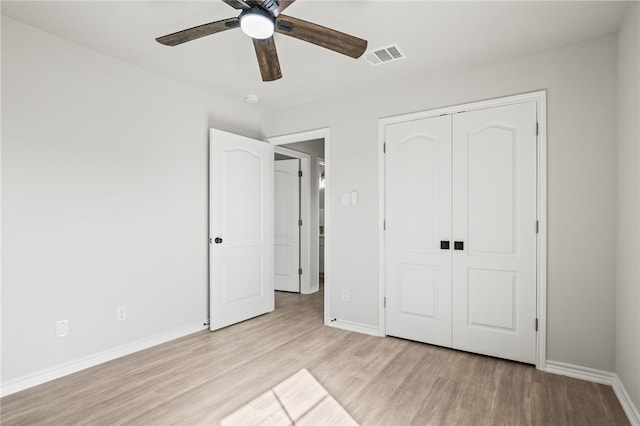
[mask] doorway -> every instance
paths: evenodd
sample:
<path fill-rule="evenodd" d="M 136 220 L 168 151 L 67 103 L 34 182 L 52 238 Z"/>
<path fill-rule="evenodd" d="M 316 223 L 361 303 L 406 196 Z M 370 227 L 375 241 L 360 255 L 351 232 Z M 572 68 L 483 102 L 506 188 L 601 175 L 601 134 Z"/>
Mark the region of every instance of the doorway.
<path fill-rule="evenodd" d="M 301 243 L 302 262 L 308 257 L 308 268 L 302 267 L 303 280 L 301 284 L 301 293 L 308 294 L 324 290 L 324 322 L 328 325 L 329 299 L 328 294 L 330 290 L 329 277 L 330 220 L 329 205 L 330 178 L 327 159 L 329 155 L 329 128 L 312 131 L 270 138 L 266 141 L 274 145 L 276 151 L 284 149 L 291 153 L 296 152 L 309 158 L 309 173 L 303 173 L 303 178 L 308 177 L 307 183 L 309 191 L 308 207 L 309 215 L 308 227 L 309 235 L 308 244 Z M 303 224 L 302 232 L 305 233 L 305 220 L 303 216 L 302 220 Z M 302 208 L 307 204 L 302 200 Z M 306 248 L 308 255 L 303 252 Z"/>
<path fill-rule="evenodd" d="M 314 292 L 310 274 L 310 242 L 311 238 L 310 229 L 310 155 L 283 147 L 278 145 L 274 150 L 274 290 L 308 294 Z"/>

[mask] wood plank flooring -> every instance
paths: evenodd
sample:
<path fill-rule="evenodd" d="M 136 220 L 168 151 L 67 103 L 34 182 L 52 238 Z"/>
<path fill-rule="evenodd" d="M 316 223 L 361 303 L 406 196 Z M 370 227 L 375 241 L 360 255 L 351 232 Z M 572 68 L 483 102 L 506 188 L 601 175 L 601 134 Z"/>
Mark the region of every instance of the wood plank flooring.
<path fill-rule="evenodd" d="M 0 399 L 2 425 L 159 425 L 178 424 L 189 425 L 214 424 L 305 367 L 341 406 L 361 425 L 627 425 L 628 420 L 610 387 L 541 372 L 530 366 L 389 337 L 381 338 L 325 327 L 322 322 L 322 293 L 309 296 L 277 292 L 275 312 L 212 333 L 205 330 Z"/>

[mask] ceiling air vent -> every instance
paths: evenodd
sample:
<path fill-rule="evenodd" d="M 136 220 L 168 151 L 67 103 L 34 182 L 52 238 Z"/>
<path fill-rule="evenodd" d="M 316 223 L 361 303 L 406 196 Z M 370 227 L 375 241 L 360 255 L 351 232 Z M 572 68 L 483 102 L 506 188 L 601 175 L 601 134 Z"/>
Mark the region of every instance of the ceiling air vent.
<path fill-rule="evenodd" d="M 382 48 L 371 50 L 365 53 L 365 58 L 372 66 L 376 66 L 381 64 L 390 62 L 405 58 L 406 57 L 397 44 L 393 44 Z"/>

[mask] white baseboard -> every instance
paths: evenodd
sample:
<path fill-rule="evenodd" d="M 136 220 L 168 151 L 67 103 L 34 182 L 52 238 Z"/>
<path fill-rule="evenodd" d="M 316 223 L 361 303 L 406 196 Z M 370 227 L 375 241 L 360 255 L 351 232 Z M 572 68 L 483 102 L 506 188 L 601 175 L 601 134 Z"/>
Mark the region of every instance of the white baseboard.
<path fill-rule="evenodd" d="M 206 329 L 205 321 L 201 321 L 196 324 L 182 327 L 163 333 L 110 349 L 49 368 L 21 377 L 4 382 L 0 386 L 0 396 L 6 396 L 41 384 L 127 355 Z"/>
<path fill-rule="evenodd" d="M 608 372 L 561 362 L 547 360 L 546 365 L 543 371 L 551 373 L 570 377 L 588 381 L 612 386 L 614 382 L 615 373 Z"/>
<path fill-rule="evenodd" d="M 546 360 L 546 367 L 542 370 L 547 372 L 611 386 L 622 407 L 630 422 L 634 426 L 640 426 L 640 415 L 637 408 L 631 399 L 620 379 L 616 373 L 593 369 L 566 363 Z"/>
<path fill-rule="evenodd" d="M 355 332 L 379 337 L 385 334 L 381 334 L 379 329 L 369 325 L 348 321 L 336 319 L 332 321 L 326 321 L 325 325 L 332 327 Z"/>
<path fill-rule="evenodd" d="M 640 414 L 637 407 L 636 407 L 626 389 L 619 378 L 616 373 L 614 382 L 612 386 L 615 393 L 622 406 L 622 407 L 630 422 L 634 426 L 640 426 Z"/>

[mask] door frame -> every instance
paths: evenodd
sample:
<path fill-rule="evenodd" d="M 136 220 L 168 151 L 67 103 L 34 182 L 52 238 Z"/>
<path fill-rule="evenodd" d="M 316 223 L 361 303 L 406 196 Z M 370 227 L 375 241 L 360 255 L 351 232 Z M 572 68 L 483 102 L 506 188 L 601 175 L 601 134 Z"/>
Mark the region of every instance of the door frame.
<path fill-rule="evenodd" d="M 281 145 L 293 143 L 309 141 L 319 139 L 324 139 L 325 177 L 325 231 L 324 236 L 325 240 L 324 289 L 324 324 L 328 326 L 333 326 L 329 319 L 330 307 L 330 260 L 326 253 L 330 253 L 331 238 L 330 215 L 330 187 L 331 183 L 330 172 L 330 161 L 327 160 L 330 158 L 330 128 L 321 128 L 312 130 L 271 137 L 265 138 L 265 141 L 275 145 Z M 314 262 L 319 262 L 319 253 Z M 319 234 L 319 229 L 315 229 L 315 235 Z"/>
<path fill-rule="evenodd" d="M 318 209 L 314 213 L 316 216 L 316 222 L 318 226 L 317 232 L 315 234 L 316 238 L 315 240 L 315 244 L 318 250 L 318 254 L 316 258 L 316 271 L 318 271 L 318 277 L 316 278 L 318 281 L 318 289 L 319 287 L 320 259 L 320 233 L 319 229 L 320 223 L 320 192 L 318 189 L 316 196 Z M 322 166 L 324 170 L 326 164 L 324 157 L 316 157 L 316 171 L 318 171 L 320 166 Z M 326 204 L 326 172 L 325 175 L 325 194 L 324 201 Z M 313 177 L 319 181 L 321 175 L 317 174 Z M 326 218 L 326 205 L 325 203 L 324 213 Z M 326 257 L 323 252 L 324 258 L 326 262 Z M 326 224 L 326 219 L 325 220 L 325 226 Z"/>
<path fill-rule="evenodd" d="M 546 366 L 546 333 L 547 323 L 546 319 L 547 281 L 547 181 L 546 90 L 545 90 L 473 102 L 407 114 L 382 118 L 378 120 L 378 165 L 380 170 L 378 184 L 379 199 L 378 212 L 379 231 L 378 270 L 380 283 L 379 288 L 379 323 L 381 336 L 386 334 L 385 298 L 386 292 L 385 264 L 386 256 L 385 248 L 386 242 L 385 229 L 385 212 L 386 200 L 385 185 L 386 179 L 385 144 L 386 126 L 393 124 L 434 117 L 442 115 L 535 101 L 538 126 L 537 149 L 537 216 L 538 222 L 536 272 L 536 310 L 538 321 L 538 332 L 536 338 L 536 368 L 544 370 Z"/>
<path fill-rule="evenodd" d="M 274 146 L 274 152 L 288 156 L 300 160 L 300 169 L 303 174 L 300 180 L 300 217 L 303 222 L 300 232 L 299 246 L 300 260 L 300 268 L 302 268 L 302 273 L 300 277 L 299 292 L 303 294 L 311 294 L 310 257 L 309 243 L 310 241 L 310 172 L 310 155 L 283 147 L 279 146 Z"/>

